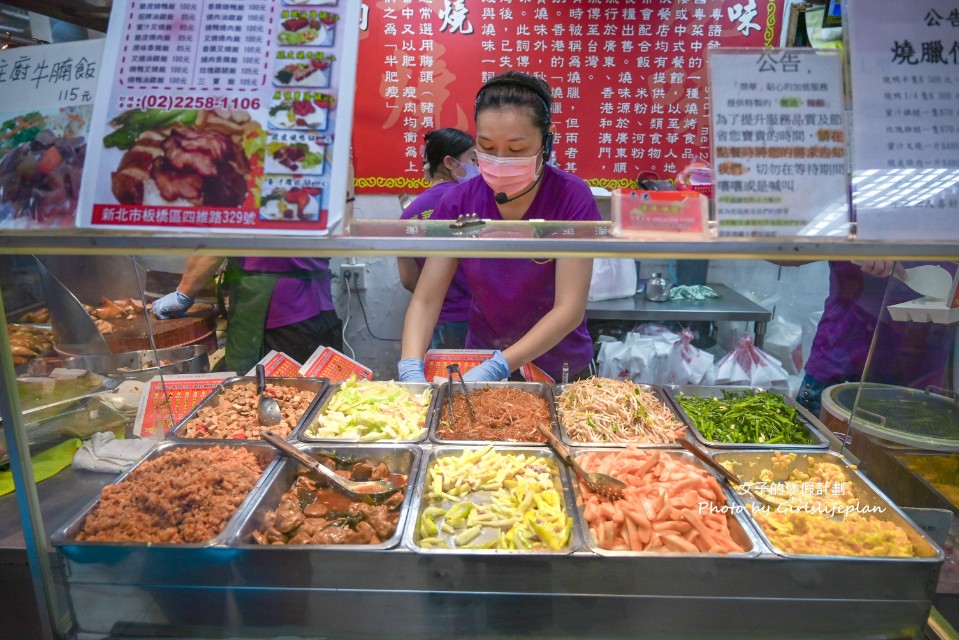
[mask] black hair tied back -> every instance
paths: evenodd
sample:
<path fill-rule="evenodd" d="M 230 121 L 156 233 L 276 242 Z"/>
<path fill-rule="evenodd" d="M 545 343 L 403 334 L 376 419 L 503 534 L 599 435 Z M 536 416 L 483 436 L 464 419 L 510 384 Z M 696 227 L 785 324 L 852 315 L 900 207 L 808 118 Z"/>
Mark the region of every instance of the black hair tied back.
<path fill-rule="evenodd" d="M 492 78 L 484 84 L 477 93 L 474 108 L 474 120 L 482 110 L 519 106 L 526 106 L 532 110 L 534 123 L 542 132 L 547 159 L 549 158 L 551 138 L 550 132 L 551 122 L 551 92 L 549 86 L 544 80 L 528 74 L 516 71 L 507 71 Z"/>
<path fill-rule="evenodd" d="M 467 133 L 455 128 L 443 128 L 430 131 L 425 134 L 424 162 L 427 166 L 430 174 L 443 167 L 443 160 L 447 155 L 456 158 L 475 146 L 475 140 Z"/>

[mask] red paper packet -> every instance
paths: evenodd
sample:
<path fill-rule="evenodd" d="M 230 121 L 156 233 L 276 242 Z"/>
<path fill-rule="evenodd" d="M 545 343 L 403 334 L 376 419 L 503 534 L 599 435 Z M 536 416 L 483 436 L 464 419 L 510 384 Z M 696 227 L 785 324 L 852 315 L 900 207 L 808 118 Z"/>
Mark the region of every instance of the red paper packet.
<path fill-rule="evenodd" d="M 266 377 L 303 377 L 299 370 L 303 367 L 300 363 L 283 353 L 272 350 L 257 364 L 263 364 Z M 255 368 L 246 374 L 250 376 L 255 375 Z"/>
<path fill-rule="evenodd" d="M 141 438 L 162 438 L 225 379 L 233 377 L 233 373 L 225 374 L 210 374 L 202 376 L 184 375 L 165 376 L 165 386 L 159 377 L 152 379 L 146 392 L 141 397 L 141 401 L 134 427 L 134 434 Z M 170 408 L 166 408 L 167 401 Z"/>
<path fill-rule="evenodd" d="M 313 354 L 299 370 L 300 375 L 304 377 L 321 377 L 329 379 L 330 383 L 340 382 L 347 379 L 352 375 L 356 375 L 357 379 L 371 380 L 373 376 L 373 371 L 338 351 L 329 347 L 325 347 Z"/>
<path fill-rule="evenodd" d="M 455 363 L 459 364 L 460 372 L 465 373 L 490 358 L 493 354 L 493 350 L 452 350 L 432 349 L 427 351 L 424 360 L 424 372 L 427 380 L 432 381 L 435 377 L 448 378 L 447 366 Z M 520 372 L 526 381 L 553 384 L 554 380 L 544 371 L 533 363 L 529 363 L 520 368 Z"/>

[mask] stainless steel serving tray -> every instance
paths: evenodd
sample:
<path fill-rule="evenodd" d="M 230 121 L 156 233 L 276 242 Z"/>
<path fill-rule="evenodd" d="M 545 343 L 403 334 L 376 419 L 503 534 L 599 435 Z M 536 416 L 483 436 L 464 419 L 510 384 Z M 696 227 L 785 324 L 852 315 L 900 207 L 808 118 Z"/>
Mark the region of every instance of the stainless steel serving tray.
<path fill-rule="evenodd" d="M 232 522 L 244 513 L 251 501 L 273 469 L 278 456 L 276 449 L 266 443 L 249 441 L 227 441 L 214 443 L 195 441 L 185 441 L 175 442 L 167 440 L 160 442 L 143 456 L 140 460 L 119 476 L 112 484 L 117 485 L 125 482 L 132 473 L 144 463 L 161 457 L 171 450 L 187 448 L 237 447 L 250 449 L 265 468 L 251 491 L 237 508 L 230 520 L 221 532 L 209 540 L 197 543 L 154 543 L 111 541 L 81 541 L 74 538 L 81 531 L 87 517 L 100 502 L 99 496 L 83 508 L 79 514 L 51 536 L 52 544 L 63 549 L 69 555 L 78 554 L 82 556 L 86 548 L 114 548 L 119 556 L 125 555 L 127 549 L 144 547 L 178 549 L 205 548 L 223 545 Z"/>
<path fill-rule="evenodd" d="M 198 413 L 202 408 L 210 406 L 218 406 L 220 398 L 227 389 L 238 384 L 249 383 L 256 385 L 256 378 L 252 376 L 238 376 L 225 380 L 209 394 L 180 421 L 169 434 L 170 439 L 183 441 L 218 442 L 216 443 L 231 441 L 230 438 L 219 439 L 215 438 L 192 438 L 185 436 L 186 426 Z M 314 398 L 304 411 L 286 439 L 292 441 L 319 402 L 321 401 L 329 382 L 324 378 L 283 377 L 266 377 L 267 383 L 271 384 L 291 387 L 316 393 Z"/>
<path fill-rule="evenodd" d="M 400 543 L 412 496 L 420 463 L 421 449 L 414 445 L 401 444 L 377 446 L 298 444 L 298 448 L 315 458 L 321 455 L 330 455 L 345 462 L 367 462 L 375 466 L 382 462 L 393 472 L 407 475 L 407 482 L 395 532 L 388 539 L 376 544 L 316 544 L 294 545 L 258 545 L 252 538 L 253 532 L 261 529 L 267 512 L 277 507 L 283 494 L 291 489 L 301 469 L 300 465 L 291 459 L 282 457 L 255 496 L 243 515 L 236 519 L 226 534 L 227 544 L 232 547 L 282 549 L 286 548 L 313 549 L 333 549 L 361 551 L 391 549 Z"/>
<path fill-rule="evenodd" d="M 558 489 L 568 515 L 573 521 L 569 544 L 566 548 L 559 550 L 490 549 L 436 548 L 423 547 L 418 542 L 417 530 L 421 514 L 428 506 L 443 506 L 447 508 L 461 501 L 449 501 L 435 505 L 427 504 L 425 500 L 426 484 L 429 479 L 429 469 L 435 460 L 444 456 L 459 455 L 468 450 L 481 449 L 485 447 L 435 446 L 425 451 L 418 474 L 411 508 L 407 520 L 403 537 L 404 546 L 416 552 L 428 554 L 496 555 L 549 556 L 559 556 L 571 554 L 582 546 L 582 541 L 569 480 L 564 467 L 556 455 L 550 449 L 487 444 L 486 447 L 498 453 L 531 456 L 545 459 L 550 464 L 555 487 Z M 471 498 L 463 498 L 476 502 L 486 497 L 486 493 L 474 492 Z"/>
<path fill-rule="evenodd" d="M 465 445 L 474 445 L 501 444 L 510 446 L 545 447 L 547 442 L 544 436 L 541 441 L 479 440 L 469 440 L 441 438 L 438 434 L 441 421 L 448 418 L 448 402 L 450 383 L 446 382 L 440 386 L 432 422 L 429 431 L 429 437 L 432 443 L 464 446 Z M 487 388 L 512 388 L 527 392 L 543 398 L 547 404 L 550 422 L 549 426 L 552 432 L 556 434 L 557 417 L 555 411 L 555 403 L 551 386 L 542 383 L 501 381 L 499 382 L 465 382 L 467 389 L 471 392 Z M 462 392 L 458 381 L 454 386 L 454 395 Z"/>
<path fill-rule="evenodd" d="M 765 469 L 773 472 L 772 482 L 787 480 L 790 472 L 795 469 L 805 471 L 813 464 L 825 462 L 841 465 L 848 484 L 852 484 L 859 499 L 859 507 L 864 513 L 893 522 L 904 529 L 913 545 L 915 552 L 914 557 L 889 557 L 813 554 L 796 554 L 783 551 L 772 542 L 752 516 L 749 508 L 745 511 L 763 543 L 776 554 L 783 557 L 809 560 L 816 559 L 848 560 L 870 562 L 940 563 L 945 558 L 942 550 L 866 477 L 847 463 L 840 454 L 830 451 L 791 451 L 783 453 L 796 454 L 796 459 L 787 467 L 774 465 L 772 458 L 778 452 L 770 451 L 739 450 L 712 452 L 712 457 L 719 463 L 736 462 L 735 473 L 746 483 L 761 482 L 760 473 Z M 737 501 L 749 507 L 758 503 L 747 494 L 736 494 Z"/>
<path fill-rule="evenodd" d="M 86 438 L 97 432 L 116 430 L 130 422 L 131 418 L 120 413 L 97 396 L 93 395 L 73 399 L 59 404 L 61 408 L 60 412 L 26 424 L 24 428 L 31 451 L 37 451 L 69 438 Z M 4 427 L 0 423 L 0 465 L 6 464 L 9 460 L 4 433 Z"/>
<path fill-rule="evenodd" d="M 889 457 L 894 461 L 901 472 L 916 480 L 929 492 L 942 502 L 942 506 L 949 505 L 953 511 L 959 511 L 959 493 L 950 497 L 925 473 L 909 467 L 908 461 L 922 459 L 947 460 L 959 458 L 959 453 L 952 453 L 925 451 L 908 450 L 890 452 Z M 919 500 L 908 503 L 912 506 L 921 506 Z M 959 490 L 955 483 L 948 488 Z M 922 506 L 941 506 L 939 505 L 921 505 Z M 959 477 L 955 480 L 959 483 Z"/>
<path fill-rule="evenodd" d="M 571 439 L 562 420 L 562 412 L 559 405 L 562 394 L 571 384 L 554 385 L 555 410 L 557 426 L 561 434 L 563 442 L 572 447 L 621 448 L 629 444 L 647 448 L 660 448 L 679 449 L 680 445 L 674 443 L 650 443 L 639 441 L 617 442 L 606 442 L 598 441 L 582 442 Z M 675 418 L 685 427 L 687 423 L 680 415 L 661 387 L 649 384 L 640 383 L 636 385 L 643 391 L 654 395 Z"/>
<path fill-rule="evenodd" d="M 161 373 L 166 375 L 177 374 L 207 373 L 210 367 L 207 347 L 202 345 L 190 345 L 182 347 L 176 347 L 154 350 L 143 350 L 102 355 L 71 356 L 65 359 L 66 366 L 88 369 L 95 373 L 106 375 L 124 380 L 129 379 L 147 381 Z"/>
<path fill-rule="evenodd" d="M 339 382 L 330 385 L 322 401 L 312 408 L 307 419 L 303 421 L 300 426 L 294 433 L 294 438 L 302 442 L 338 444 L 347 443 L 367 444 L 392 443 L 416 443 L 424 441 L 427 436 L 430 420 L 436 405 L 437 392 L 435 383 L 405 383 L 392 381 L 388 384 L 394 384 L 405 388 L 412 394 L 416 395 L 421 394 L 427 389 L 431 390 L 430 402 L 427 407 L 424 417 L 424 428 L 421 436 L 413 439 L 388 439 L 384 438 L 363 440 L 340 438 L 324 438 L 308 435 L 308 431 L 327 410 L 329 404 L 335 395 L 345 383 Z M 387 384 L 387 382 L 374 383 L 372 384 Z"/>
<path fill-rule="evenodd" d="M 735 542 L 746 550 L 742 552 L 722 554 L 703 552 L 699 553 L 675 551 L 642 551 L 610 550 L 600 547 L 591 532 L 583 513 L 584 508 L 579 480 L 571 476 L 579 525 L 581 529 L 580 534 L 587 548 L 598 555 L 614 557 L 660 557 L 749 558 L 757 556 L 764 550 L 754 526 L 743 512 L 745 510 L 741 504 L 735 501 L 726 484 L 713 472 L 686 451 L 662 450 L 662 454 L 688 463 L 693 466 L 703 469 L 715 477 L 724 490 L 729 508 L 726 517 L 731 536 Z M 571 453 L 576 458 L 591 452 L 597 452 L 603 455 L 615 455 L 618 451 L 607 448 L 579 448 Z"/>
<path fill-rule="evenodd" d="M 739 386 L 705 386 L 683 385 L 666 385 L 664 388 L 676 412 L 699 441 L 711 447 L 726 449 L 730 448 L 743 449 L 768 449 L 772 448 L 785 450 L 802 449 L 827 449 L 830 441 L 822 434 L 827 428 L 807 410 L 791 398 L 776 390 L 759 387 Z M 677 398 L 682 395 L 721 398 L 724 391 L 746 391 L 754 393 L 768 392 L 782 397 L 786 405 L 797 410 L 797 416 L 801 423 L 804 431 L 814 442 L 810 444 L 752 443 L 733 443 L 709 440 L 700 432 L 694 420 L 687 415 Z"/>

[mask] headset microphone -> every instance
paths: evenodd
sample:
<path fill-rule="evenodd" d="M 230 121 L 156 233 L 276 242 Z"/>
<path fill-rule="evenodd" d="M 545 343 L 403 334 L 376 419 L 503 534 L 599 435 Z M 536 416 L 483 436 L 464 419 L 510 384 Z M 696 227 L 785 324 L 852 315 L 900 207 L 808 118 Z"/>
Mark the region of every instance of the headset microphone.
<path fill-rule="evenodd" d="M 527 194 L 537 185 L 543 174 L 542 169 L 539 174 L 533 182 L 525 189 L 519 193 L 511 197 L 507 196 L 506 192 L 498 192 L 493 196 L 497 204 L 502 205 L 519 198 Z"/>

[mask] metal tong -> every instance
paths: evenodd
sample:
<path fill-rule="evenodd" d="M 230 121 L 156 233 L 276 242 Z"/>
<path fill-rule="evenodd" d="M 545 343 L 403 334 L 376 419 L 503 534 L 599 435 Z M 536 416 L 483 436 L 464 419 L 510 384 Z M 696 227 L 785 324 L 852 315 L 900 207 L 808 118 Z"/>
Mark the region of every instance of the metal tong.
<path fill-rule="evenodd" d="M 451 426 L 453 422 L 453 394 L 454 374 L 459 377 L 459 381 L 470 409 L 471 416 L 475 419 L 476 415 L 475 408 L 458 364 L 454 363 L 447 366 L 447 370 L 450 387 L 448 397 L 448 405 L 449 419 Z"/>

